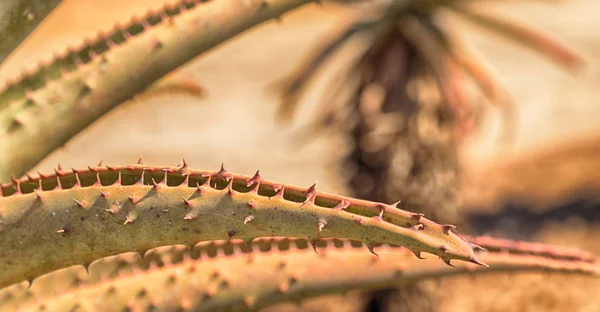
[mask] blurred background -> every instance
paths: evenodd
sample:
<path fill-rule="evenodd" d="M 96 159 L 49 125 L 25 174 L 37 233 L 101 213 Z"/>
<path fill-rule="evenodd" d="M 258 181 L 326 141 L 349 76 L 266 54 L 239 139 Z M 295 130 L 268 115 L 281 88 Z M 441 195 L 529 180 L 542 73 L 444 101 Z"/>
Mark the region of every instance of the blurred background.
<path fill-rule="evenodd" d="M 147 165 L 177 165 L 183 158 L 194 167 L 215 170 L 223 163 L 229 171 L 251 175 L 259 168 L 264 178 L 307 187 L 316 181 L 319 190 L 390 202 L 403 200 L 405 209 L 433 214 L 437 221 L 456 223 L 460 232 L 548 242 L 600 252 L 600 121 L 600 44 L 598 11 L 600 3 L 594 0 L 565 0 L 561 1 L 483 1 L 478 8 L 513 18 L 555 38 L 581 56 L 586 64 L 577 71 L 567 71 L 530 50 L 448 14 L 441 17 L 440 23 L 456 32 L 489 63 L 491 71 L 513 100 L 516 112 L 512 123 L 503 123 L 499 109 L 475 98 L 476 126 L 467 136 L 457 139 L 453 125 L 428 124 L 427 104 L 416 110 L 400 110 L 404 117 L 405 131 L 382 143 L 357 137 L 356 127 L 345 132 L 339 127 L 317 127 L 311 123 L 323 114 L 321 107 L 334 99 L 324 97 L 334 81 L 343 79 L 344 70 L 358 58 L 371 43 L 363 37 L 350 41 L 317 71 L 309 89 L 301 97 L 293 117 L 283 120 L 279 113 L 282 106 L 281 84 L 327 39 L 359 18 L 361 11 L 350 7 L 309 5 L 249 31 L 188 63 L 160 83 L 166 87 L 145 93 L 113 110 L 53 153 L 31 171 L 51 172 L 58 164 L 79 169 L 102 160 L 108 165 L 129 164 L 142 157 Z M 271 310 L 324 311 L 600 311 L 600 301 L 592 299 L 600 289 L 600 283 L 587 279 L 554 277 L 542 274 L 523 274 L 507 276 L 455 278 L 376 293 L 359 293 L 311 300 L 301 306 L 281 305 Z M 140 13 L 163 4 L 164 0 L 66 0 L 0 68 L 0 79 L 8 79 L 38 61 L 50 59 L 52 54 Z M 378 153 L 377 143 L 386 147 L 382 161 Z M 431 138 L 445 133 L 452 139 L 436 140 Z M 500 138 L 507 129 L 514 135 L 507 139 Z M 433 198 L 430 202 L 410 201 L 414 198 Z M 412 131 L 410 120 L 418 120 L 417 130 Z M 423 95 L 421 103 L 436 102 Z M 416 145 L 413 136 L 421 136 Z"/>

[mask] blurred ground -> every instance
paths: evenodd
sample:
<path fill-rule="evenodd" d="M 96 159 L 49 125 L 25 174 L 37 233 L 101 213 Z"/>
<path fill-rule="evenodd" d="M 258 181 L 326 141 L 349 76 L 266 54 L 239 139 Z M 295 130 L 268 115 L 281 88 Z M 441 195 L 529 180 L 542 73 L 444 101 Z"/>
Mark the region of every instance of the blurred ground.
<path fill-rule="evenodd" d="M 311 110 L 320 99 L 319 94 L 336 73 L 333 69 L 352 56 L 353 48 L 349 49 L 326 71 L 304 103 L 300 117 L 291 128 L 273 122 L 278 99 L 266 87 L 289 73 L 315 45 L 319 38 L 335 28 L 349 12 L 331 7 L 320 8 L 312 5 L 283 17 L 282 22 L 270 22 L 243 35 L 198 58 L 174 74 L 172 78 L 191 79 L 203 86 L 208 94 L 202 99 L 177 93 L 131 101 L 115 109 L 51 155 L 34 169 L 49 172 L 59 163 L 69 167 L 82 168 L 101 159 L 108 164 L 132 163 L 141 155 L 148 164 L 177 164 L 184 157 L 194 167 L 216 169 L 223 161 L 230 171 L 249 174 L 260 168 L 262 176 L 287 183 L 309 185 L 317 180 L 320 190 L 348 193 L 335 166 L 346 150 L 344 138 L 330 134 L 316 137 L 307 145 L 299 147 L 292 133 L 311 117 Z M 475 209 L 494 212 L 495 203 L 507 196 L 524 197 L 523 202 L 542 206 L 568 200 L 574 190 L 581 190 L 582 185 L 590 186 L 592 194 L 600 188 L 600 122 L 600 105 L 596 104 L 600 95 L 600 39 L 597 35 L 600 21 L 597 17 L 600 2 L 592 0 L 564 1 L 554 3 L 528 2 L 493 3 L 493 8 L 553 34 L 584 55 L 588 68 L 576 74 L 566 73 L 536 54 L 513 45 L 502 39 L 450 18 L 451 26 L 464 31 L 468 38 L 491 62 L 499 78 L 516 98 L 519 109 L 517 138 L 508 144 L 499 144 L 494 133 L 498 119 L 492 115 L 479 134 L 461 150 L 461 154 L 466 173 L 464 190 L 467 201 Z M 74 44 L 101 29 L 108 29 L 113 23 L 126 21 L 131 14 L 143 12 L 144 8 L 155 7 L 165 1 L 153 0 L 118 1 L 66 0 L 61 6 L 0 70 L 0 80 L 13 76 L 24 66 L 33 66 L 35 60 L 47 59 L 67 44 Z M 548 225 L 538 238 L 556 243 L 572 244 L 600 252 L 599 246 L 588 238 L 600 235 L 589 230 L 576 232 L 576 225 L 569 235 L 552 235 L 559 225 Z M 516 295 L 521 300 L 535 306 L 536 296 L 543 298 L 560 291 L 560 283 L 556 280 L 546 292 Z M 560 310 L 572 304 L 563 300 L 539 305 L 542 311 Z M 446 300 L 445 311 L 463 311 L 469 305 L 460 300 Z M 456 282 L 457 288 L 451 293 L 470 292 L 468 284 Z M 538 276 L 521 283 L 542 283 Z M 584 311 L 585 303 L 579 302 L 579 309 L 572 305 L 574 311 Z M 497 285 L 492 281 L 484 281 L 485 288 Z M 516 304 L 517 311 L 531 311 Z M 495 308 L 488 311 L 507 311 L 502 308 Z M 504 299 L 502 307 L 512 300 Z M 581 294 L 569 300 L 585 297 Z M 510 281 L 499 285 L 512 285 Z"/>

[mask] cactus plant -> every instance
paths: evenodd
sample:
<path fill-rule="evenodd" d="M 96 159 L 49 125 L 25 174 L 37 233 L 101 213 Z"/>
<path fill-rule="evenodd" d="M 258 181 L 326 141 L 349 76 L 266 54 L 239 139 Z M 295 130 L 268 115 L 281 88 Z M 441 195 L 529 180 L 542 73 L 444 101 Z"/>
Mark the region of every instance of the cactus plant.
<path fill-rule="evenodd" d="M 82 170 L 57 168 L 54 174 L 22 175 L 40 159 L 115 106 L 143 91 L 163 76 L 202 53 L 260 23 L 308 3 L 321 1 L 307 0 L 178 0 L 89 39 L 0 88 L 0 150 L 6 151 L 0 161 L 0 195 L 0 310 L 95 311 L 101 309 L 124 310 L 255 310 L 278 302 L 303 299 L 353 289 L 377 289 L 446 276 L 490 272 L 547 271 L 598 276 L 599 272 L 597 256 L 578 250 L 539 244 L 460 235 L 453 225 L 436 223 L 417 211 L 408 211 L 386 201 L 361 199 L 317 191 L 315 185 L 305 188 L 264 180 L 258 172 L 253 176 L 229 173 L 223 166 L 217 172 L 193 169 L 184 161 L 180 166 L 148 166 L 140 163 L 124 166 L 92 166 Z M 423 2 L 402 0 L 374 3 L 388 15 L 356 28 L 383 31 L 400 16 L 404 22 L 422 22 L 431 26 L 428 13 L 442 5 L 453 7 L 453 0 Z M 59 1 L 47 1 L 31 24 L 9 24 L 16 29 L 13 39 L 0 43 L 0 63 Z M 497 93 L 484 74 L 465 58 L 460 59 L 489 94 Z M 571 53 L 553 53 L 565 64 L 575 64 Z M 507 30 L 506 24 L 485 17 L 486 25 Z M 533 41 L 551 52 L 564 51 L 542 41 Z M 400 27 L 407 41 L 415 27 L 405 25 Z M 443 261 L 424 260 L 423 253 L 433 254 Z M 509 33 L 521 35 L 524 31 L 509 28 Z M 454 48 L 451 42 L 441 41 L 446 49 Z M 480 15 L 472 14 L 467 17 L 482 22 Z M 307 77 L 314 68 L 305 72 L 299 82 Z M 8 28 L 7 24 L 0 23 L 0 32 Z M 8 11 L 0 5 L 0 17 Z M 7 5 L 26 1 L 10 0 Z M 337 0 L 343 4 L 356 1 Z M 438 205 L 427 207 L 433 211 Z"/>

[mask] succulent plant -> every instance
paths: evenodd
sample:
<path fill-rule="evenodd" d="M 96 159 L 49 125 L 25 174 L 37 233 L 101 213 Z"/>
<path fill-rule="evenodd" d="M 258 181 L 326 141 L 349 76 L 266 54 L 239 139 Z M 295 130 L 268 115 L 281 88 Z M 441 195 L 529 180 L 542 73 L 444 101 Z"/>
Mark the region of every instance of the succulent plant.
<path fill-rule="evenodd" d="M 255 310 L 286 301 L 295 301 L 350 290 L 374 290 L 448 276 L 494 272 L 548 271 L 597 277 L 600 272 L 598 256 L 576 249 L 459 234 L 454 225 L 435 222 L 420 211 L 436 211 L 442 204 L 426 203 L 413 212 L 382 198 L 380 194 L 351 197 L 317 191 L 316 186 L 302 187 L 265 180 L 257 172 L 253 176 L 230 173 L 223 165 L 217 172 L 194 169 L 184 160 L 179 166 L 146 165 L 141 162 L 122 166 L 97 165 L 82 169 L 56 168 L 53 174 L 26 175 L 37 162 L 114 107 L 151 87 L 154 83 L 189 60 L 256 25 L 316 0 L 178 0 L 136 17 L 73 47 L 0 87 L 0 183 L 0 248 L 0 311 L 195 310 Z M 466 107 L 457 97 L 463 81 L 449 83 L 458 64 L 476 80 L 492 100 L 500 91 L 450 36 L 431 22 L 431 14 L 441 6 L 457 8 L 454 0 L 419 1 L 397 0 L 367 2 L 382 14 L 373 20 L 356 26 L 335 42 L 305 69 L 286 92 L 294 97 L 314 70 L 338 45 L 356 31 L 370 30 L 377 36 L 357 68 L 367 72 L 351 103 L 360 107 L 359 97 L 372 91 L 373 84 L 384 83 L 384 96 L 406 87 L 407 77 L 389 76 L 388 61 L 403 61 L 396 75 L 410 67 L 411 75 L 431 69 L 452 112 Z M 60 1 L 7 0 L 0 8 L 0 29 L 7 39 L 0 43 L 0 64 Z M 456 9 L 477 22 L 531 42 L 568 66 L 578 63 L 572 54 L 519 28 L 461 9 Z M 388 178 L 365 181 L 359 174 L 352 184 L 366 191 L 373 182 L 382 190 L 391 187 Z M 365 128 L 357 127 L 354 135 L 364 137 Z M 439 257 L 442 261 L 423 258 L 426 253 Z M 342 4 L 366 1 L 338 0 Z M 377 107 L 368 111 L 377 115 Z"/>

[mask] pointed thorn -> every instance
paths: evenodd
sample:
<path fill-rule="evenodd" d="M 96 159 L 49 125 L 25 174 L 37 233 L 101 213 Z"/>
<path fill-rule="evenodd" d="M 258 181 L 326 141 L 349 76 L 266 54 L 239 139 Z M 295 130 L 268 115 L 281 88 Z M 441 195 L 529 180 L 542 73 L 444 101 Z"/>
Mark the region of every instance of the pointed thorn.
<path fill-rule="evenodd" d="M 191 201 L 188 200 L 184 197 L 182 197 L 183 201 L 185 206 L 189 207 L 193 206 L 192 205 Z"/>
<path fill-rule="evenodd" d="M 153 189 L 155 190 L 159 190 L 160 189 L 160 185 L 156 182 L 154 178 L 151 178 L 151 181 L 153 185 Z"/>
<path fill-rule="evenodd" d="M 374 254 L 377 258 L 379 257 L 377 253 L 375 253 L 374 248 L 374 246 L 371 246 L 367 245 L 367 247 L 370 253 Z"/>
<path fill-rule="evenodd" d="M 419 231 L 424 229 L 424 225 L 420 223 L 418 224 L 417 224 L 411 227 L 410 229 L 414 231 Z"/>
<path fill-rule="evenodd" d="M 233 188 L 233 183 L 234 179 L 230 179 L 229 182 L 229 183 L 226 188 L 227 190 L 227 195 L 231 197 L 235 195 L 236 193 L 236 192 Z"/>
<path fill-rule="evenodd" d="M 137 164 L 141 165 L 142 163 L 143 165 L 143 161 L 141 156 L 140 156 L 137 162 Z"/>
<path fill-rule="evenodd" d="M 478 251 L 485 251 L 488 250 L 478 245 L 473 243 L 469 243 L 473 250 Z"/>
<path fill-rule="evenodd" d="M 262 179 L 262 177 L 260 175 L 259 170 L 257 170 L 254 176 L 248 180 L 247 180 L 246 184 L 248 184 L 245 186 L 250 187 L 252 184 L 260 182 Z"/>
<path fill-rule="evenodd" d="M 279 184 L 276 184 L 272 185 L 273 190 L 277 193 L 279 193 L 284 187 L 283 185 Z"/>
<path fill-rule="evenodd" d="M 285 186 L 281 185 L 273 185 L 273 189 L 277 192 L 274 197 L 276 198 L 283 199 L 284 197 L 284 192 Z"/>
<path fill-rule="evenodd" d="M 124 224 L 125 225 L 133 222 L 134 220 L 132 217 L 128 216 L 125 221 Z"/>
<path fill-rule="evenodd" d="M 40 193 L 42 192 L 37 192 L 39 191 L 35 189 L 33 190 L 35 194 L 37 199 L 39 200 L 43 200 L 44 198 L 42 194 Z"/>
<path fill-rule="evenodd" d="M 221 176 L 226 177 L 224 178 L 228 181 L 234 177 L 230 174 L 228 172 L 225 168 L 224 166 L 224 162 L 223 164 L 222 162 L 220 170 L 216 173 L 216 176 Z"/>
<path fill-rule="evenodd" d="M 184 220 L 192 220 L 194 218 L 192 214 L 190 213 L 189 213 L 184 216 Z"/>
<path fill-rule="evenodd" d="M 128 198 L 130 202 L 134 203 L 134 204 L 138 202 L 138 198 L 136 196 L 132 195 L 127 195 Z"/>
<path fill-rule="evenodd" d="M 256 207 L 256 203 L 254 201 L 250 200 L 248 202 L 248 207 L 253 209 L 254 208 Z"/>
<path fill-rule="evenodd" d="M 451 261 L 450 259 L 446 259 L 442 258 L 443 262 L 447 264 L 449 266 L 454 267 L 456 266 L 452 265 L 450 261 Z"/>
<path fill-rule="evenodd" d="M 180 170 L 188 168 L 189 165 L 188 164 L 185 159 L 184 157 L 182 160 L 182 165 L 180 169 Z"/>
<path fill-rule="evenodd" d="M 140 185 L 144 185 L 144 181 L 145 171 L 146 170 L 142 169 L 141 177 L 140 178 L 136 184 Z"/>
<path fill-rule="evenodd" d="M 75 199 L 73 199 L 77 206 L 81 207 L 79 208 L 84 208 L 85 206 L 84 202 L 78 200 L 74 198 Z"/>
<path fill-rule="evenodd" d="M 228 231 L 227 236 L 228 234 L 228 240 L 232 240 L 230 239 L 237 233 L 234 231 Z"/>
<path fill-rule="evenodd" d="M 204 189 L 198 182 L 197 185 L 196 192 L 201 195 L 202 194 L 203 194 L 205 190 Z"/>
<path fill-rule="evenodd" d="M 100 160 L 97 165 L 97 167 L 102 167 L 103 165 L 103 160 Z"/>
<path fill-rule="evenodd" d="M 333 208 L 334 211 L 341 211 L 349 207 L 350 206 L 350 202 L 348 200 L 344 199 L 342 199 L 339 204 L 334 207 Z"/>
<path fill-rule="evenodd" d="M 443 232 L 448 235 L 449 235 L 452 230 L 457 228 L 456 227 L 456 226 L 448 224 L 444 224 L 446 225 L 442 225 Z"/>
<path fill-rule="evenodd" d="M 443 252 L 447 252 L 448 248 L 446 245 L 442 245 L 438 248 Z"/>
<path fill-rule="evenodd" d="M 424 214 L 420 213 L 411 213 L 411 218 L 416 219 L 418 221 L 422 218 L 420 217 L 424 217 Z"/>
<path fill-rule="evenodd" d="M 482 266 L 489 267 L 489 265 L 482 262 L 475 257 L 474 257 L 470 259 L 471 262 Z"/>
<path fill-rule="evenodd" d="M 101 190 L 98 190 L 99 193 L 102 197 L 106 198 L 108 195 L 108 193 Z"/>
<path fill-rule="evenodd" d="M 307 198 L 309 193 L 310 194 L 316 191 L 316 182 L 314 182 L 313 185 L 310 186 L 307 190 Z"/>
<path fill-rule="evenodd" d="M 311 240 L 310 242 L 313 249 L 316 254 L 318 254 L 316 241 L 315 240 Z"/>
<path fill-rule="evenodd" d="M 253 221 L 255 217 L 253 215 L 249 215 L 245 217 L 244 220 L 244 224 L 246 224 Z"/>

